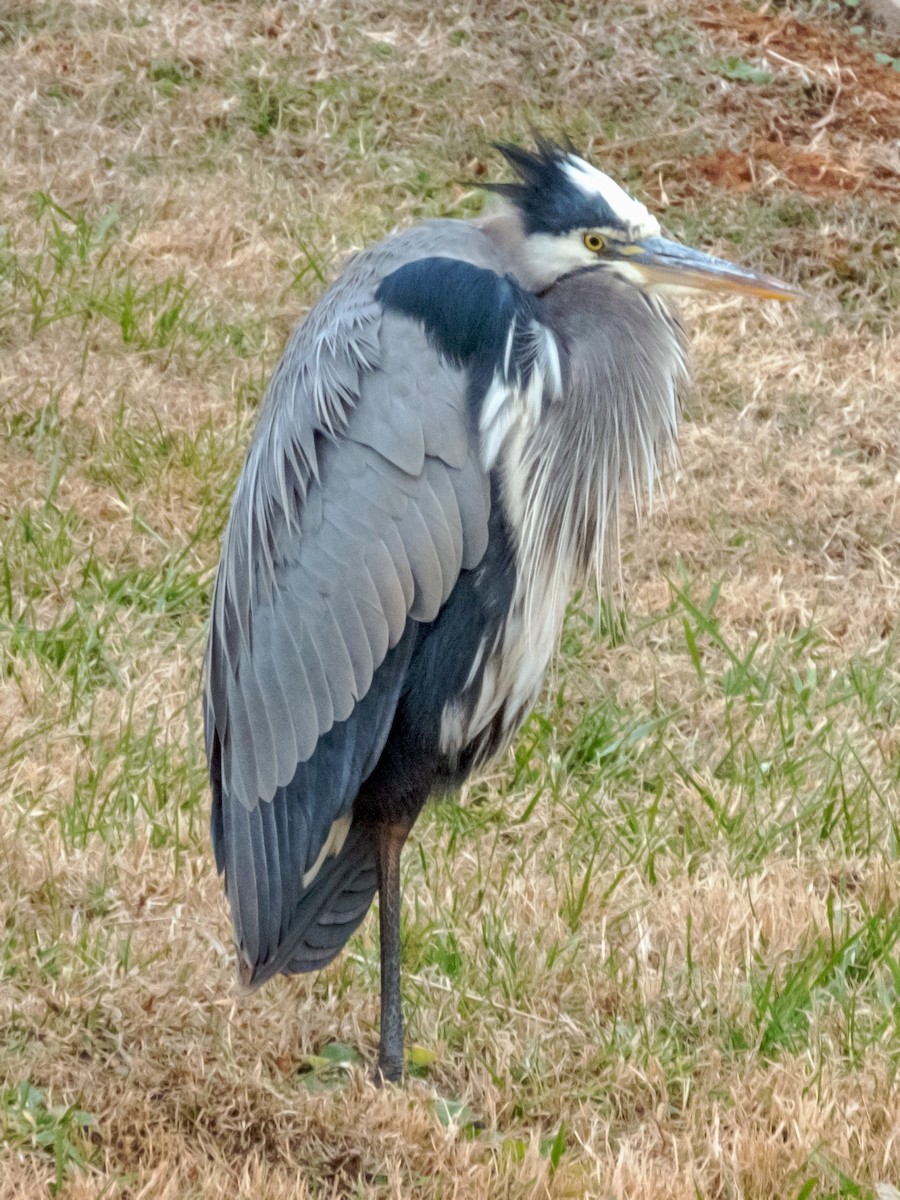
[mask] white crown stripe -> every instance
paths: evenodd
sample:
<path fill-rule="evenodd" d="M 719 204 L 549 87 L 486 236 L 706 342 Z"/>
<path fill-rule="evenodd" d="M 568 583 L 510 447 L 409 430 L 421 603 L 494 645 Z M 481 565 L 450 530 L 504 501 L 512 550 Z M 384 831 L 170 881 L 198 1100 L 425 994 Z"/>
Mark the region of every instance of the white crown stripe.
<path fill-rule="evenodd" d="M 640 236 L 657 236 L 660 232 L 659 223 L 643 204 L 632 197 L 611 178 L 584 160 L 570 154 L 562 164 L 562 169 L 570 181 L 587 195 L 599 196 L 619 221 Z"/>

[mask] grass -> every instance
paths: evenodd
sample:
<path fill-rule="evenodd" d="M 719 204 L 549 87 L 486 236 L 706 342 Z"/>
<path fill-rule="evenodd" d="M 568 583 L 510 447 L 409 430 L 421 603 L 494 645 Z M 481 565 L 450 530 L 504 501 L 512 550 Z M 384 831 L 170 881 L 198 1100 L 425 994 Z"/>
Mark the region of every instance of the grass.
<path fill-rule="evenodd" d="M 417 6 L 204 4 L 202 13 L 169 0 L 146 12 L 109 0 L 90 6 L 47 0 L 0 15 L 0 189 L 0 970 L 0 1197 L 452 1197 L 890 1197 L 900 1177 L 898 840 L 900 728 L 897 346 L 896 117 L 895 46 L 850 4 L 727 4 Z M 801 282 L 813 299 L 790 310 L 709 303 L 688 306 L 697 371 L 667 505 L 628 534 L 622 601 L 575 598 L 542 700 L 507 759 L 422 817 L 405 859 L 404 996 L 412 1040 L 406 1089 L 374 1092 L 365 1075 L 377 1041 L 378 951 L 373 917 L 328 970 L 236 996 L 227 917 L 209 846 L 198 678 L 218 540 L 261 392 L 290 330 L 348 253 L 400 223 L 479 211 L 478 179 L 499 177 L 490 139 L 526 137 L 530 123 L 585 144 L 683 239 Z"/>

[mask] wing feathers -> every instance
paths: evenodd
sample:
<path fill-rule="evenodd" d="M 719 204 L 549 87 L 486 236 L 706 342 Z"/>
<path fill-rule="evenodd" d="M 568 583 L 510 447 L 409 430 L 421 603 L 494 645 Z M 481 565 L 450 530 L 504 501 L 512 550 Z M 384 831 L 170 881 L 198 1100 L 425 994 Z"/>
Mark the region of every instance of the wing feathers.
<path fill-rule="evenodd" d="M 372 649 L 354 593 L 348 589 L 337 593 L 331 600 L 332 611 L 342 633 L 350 659 L 354 677 L 354 699 L 357 700 L 367 692 L 371 682 L 374 670 L 374 661 Z"/>
<path fill-rule="evenodd" d="M 490 489 L 489 480 L 474 460 L 470 459 L 461 469 L 448 472 L 448 478 L 456 496 L 463 534 L 462 568 L 469 570 L 474 569 L 482 559 L 487 548 L 488 538 L 488 521 L 490 510 Z"/>
<path fill-rule="evenodd" d="M 260 803 L 251 811 L 238 804 L 222 804 L 226 882 L 243 968 L 244 981 L 254 985 L 280 970 L 312 970 L 332 959 L 365 915 L 377 883 L 371 832 L 350 823 L 354 796 L 381 754 L 416 639 L 416 627 L 411 623 L 401 641 L 388 653 L 368 691 L 346 722 L 337 724 L 321 738 L 311 759 L 299 765 L 289 785 L 278 788 L 272 801 Z M 307 797 L 341 797 L 337 809 L 305 804 Z M 346 820 L 350 830 L 335 829 L 340 820 Z M 302 881 L 306 873 L 312 874 L 307 886 Z"/>
<path fill-rule="evenodd" d="M 397 522 L 386 526 L 381 532 L 382 542 L 389 556 L 392 568 L 399 582 L 403 593 L 405 610 L 407 614 L 411 612 L 415 598 L 416 586 L 410 562 L 409 554 L 399 531 Z"/>
<path fill-rule="evenodd" d="M 277 816 L 272 804 L 262 804 L 259 809 L 260 815 L 261 849 L 266 868 L 265 879 L 267 887 L 262 888 L 266 903 L 260 912 L 260 943 L 259 956 L 265 958 L 274 952 L 280 940 L 283 908 L 282 867 Z M 258 843 L 254 848 L 254 853 L 260 849 Z"/>
<path fill-rule="evenodd" d="M 426 464 L 425 477 L 433 506 L 425 516 L 430 528 L 439 529 L 442 541 L 439 552 L 445 584 L 444 601 L 458 578 L 463 556 L 463 533 L 461 517 L 456 494 L 446 469 L 432 460 Z"/>
<path fill-rule="evenodd" d="M 321 736 L 321 732 L 330 729 L 334 722 L 334 710 L 329 682 L 320 654 L 318 637 L 311 632 L 306 607 L 301 596 L 293 615 L 303 614 L 297 622 L 295 634 L 299 651 L 299 658 L 303 665 L 312 696 L 317 726 L 317 736 Z"/>
<path fill-rule="evenodd" d="M 442 602 L 444 581 L 439 552 L 434 540 L 440 534 L 430 529 L 420 508 L 415 505 L 410 505 L 402 521 L 398 524 L 397 531 L 409 563 L 414 583 L 414 594 L 409 616 L 418 621 L 429 622 L 435 618 Z"/>
<path fill-rule="evenodd" d="M 385 472 L 377 470 L 377 461 L 370 458 L 366 463 L 363 470 L 348 475 L 346 481 L 348 491 L 345 503 L 357 511 L 376 507 L 384 517 L 395 520 L 401 517 L 406 503 L 406 496 L 397 486 L 396 481 Z"/>
<path fill-rule="evenodd" d="M 278 646 L 277 659 L 295 738 L 297 761 L 305 761 L 313 752 L 318 736 L 315 700 L 301 653 L 291 625 L 289 615 L 283 605 L 273 612 L 273 643 Z M 287 782 L 280 774 L 280 783 Z"/>
<path fill-rule="evenodd" d="M 331 598 L 318 606 L 318 619 L 314 634 L 317 650 L 323 664 L 327 663 L 327 680 L 333 707 L 335 721 L 343 721 L 349 716 L 355 702 L 353 667 L 342 630 L 333 612 Z"/>
<path fill-rule="evenodd" d="M 372 376 L 365 390 L 365 404 L 358 405 L 348 426 L 347 437 L 374 450 L 385 459 L 409 475 L 415 477 L 423 471 L 425 456 L 425 441 L 421 422 L 415 411 L 398 402 L 396 383 L 383 372 Z"/>
<path fill-rule="evenodd" d="M 456 405 L 448 402 L 446 398 L 447 389 L 443 379 L 439 376 L 435 383 L 440 382 L 441 386 L 431 386 L 430 390 L 434 401 L 423 423 L 425 455 L 438 459 L 448 466 L 458 470 L 464 467 L 469 457 L 469 441 L 465 413 Z M 450 368 L 443 367 L 445 372 Z"/>
<path fill-rule="evenodd" d="M 224 732 L 223 745 L 223 779 L 229 779 L 237 796 L 249 794 L 256 788 L 257 772 L 255 749 L 252 737 L 252 729 L 247 713 L 247 699 L 242 691 L 230 697 L 229 712 L 230 723 Z M 235 753 L 235 747 L 240 748 L 240 753 Z"/>
<path fill-rule="evenodd" d="M 251 816 L 258 820 L 258 816 L 249 812 L 243 805 L 230 805 L 226 803 L 223 807 L 225 844 L 227 848 L 226 878 L 229 894 L 241 897 L 240 905 L 232 905 L 232 916 L 235 927 L 235 941 L 241 948 L 243 955 L 252 961 L 259 961 L 259 922 L 257 877 L 252 851 Z"/>
<path fill-rule="evenodd" d="M 368 546 L 365 553 L 365 566 L 377 595 L 380 608 L 380 614 L 387 626 L 389 645 L 395 645 L 401 636 L 405 626 L 413 589 L 411 573 L 404 555 L 404 563 L 409 579 L 409 588 L 404 587 L 404 576 L 398 568 L 396 560 L 387 543 L 387 537 L 383 535 Z M 376 646 L 373 641 L 373 655 Z"/>
<path fill-rule="evenodd" d="M 397 629 L 397 636 L 391 640 L 391 622 L 387 615 L 393 607 L 402 607 L 402 593 L 395 575 L 384 581 L 380 592 L 374 581 L 370 565 L 371 555 L 367 552 L 357 576 L 355 598 L 371 651 L 374 671 L 375 665 L 383 660 L 391 644 L 396 644 L 405 623 L 405 612 L 395 620 L 394 625 Z"/>
<path fill-rule="evenodd" d="M 281 772 L 280 759 L 288 764 L 282 769 L 290 775 L 296 762 L 296 743 L 290 711 L 280 683 L 276 660 L 264 644 L 259 646 L 251 661 L 248 676 L 252 679 L 253 689 L 248 698 L 247 714 L 252 730 L 252 739 L 257 761 L 257 777 L 266 790 L 263 794 L 274 794 Z M 269 641 L 266 635 L 272 627 L 270 621 L 263 625 L 260 641 Z"/>

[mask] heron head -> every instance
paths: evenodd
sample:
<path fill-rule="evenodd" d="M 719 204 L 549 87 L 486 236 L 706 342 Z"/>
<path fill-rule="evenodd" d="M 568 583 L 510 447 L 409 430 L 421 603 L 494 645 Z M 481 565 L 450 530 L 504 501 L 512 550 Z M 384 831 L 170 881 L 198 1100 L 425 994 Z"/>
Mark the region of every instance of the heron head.
<path fill-rule="evenodd" d="M 703 291 L 734 292 L 781 300 L 793 299 L 803 293 L 787 283 L 690 248 L 663 236 L 658 220 L 639 202 L 608 176 L 579 156 L 571 145 L 564 147 L 537 135 L 535 154 L 509 144 L 497 144 L 518 178 L 515 183 L 487 185 L 488 189 L 509 199 L 518 212 L 524 237 L 520 252 L 531 286 L 540 291 L 571 272 L 595 269 L 616 274 L 647 292 Z"/>

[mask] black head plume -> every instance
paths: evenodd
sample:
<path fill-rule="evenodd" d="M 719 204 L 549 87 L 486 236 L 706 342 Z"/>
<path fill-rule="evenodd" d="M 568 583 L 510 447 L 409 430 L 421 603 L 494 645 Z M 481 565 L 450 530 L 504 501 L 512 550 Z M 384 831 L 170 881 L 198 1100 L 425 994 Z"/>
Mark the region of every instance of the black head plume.
<path fill-rule="evenodd" d="M 597 198 L 584 192 L 575 184 L 565 168 L 570 159 L 582 157 L 567 137 L 562 145 L 533 131 L 536 153 L 508 143 L 495 143 L 495 147 L 502 153 L 518 178 L 518 183 L 481 184 L 484 189 L 501 195 L 510 200 L 522 215 L 526 233 L 564 234 L 574 229 L 595 226 L 604 214 L 599 212 Z"/>

